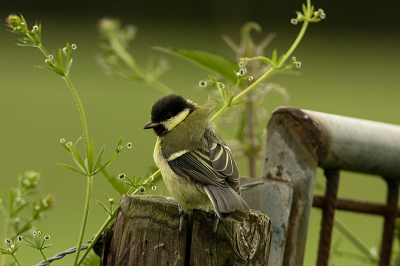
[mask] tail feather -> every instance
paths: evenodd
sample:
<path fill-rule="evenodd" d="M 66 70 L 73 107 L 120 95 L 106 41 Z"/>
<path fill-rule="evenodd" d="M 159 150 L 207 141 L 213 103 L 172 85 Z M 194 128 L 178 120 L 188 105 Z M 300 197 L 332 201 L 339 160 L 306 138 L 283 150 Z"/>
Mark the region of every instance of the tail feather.
<path fill-rule="evenodd" d="M 248 218 L 248 213 L 250 209 L 247 204 L 239 194 L 234 191 L 231 187 L 225 188 L 218 187 L 216 186 L 210 185 L 205 187 L 205 191 L 212 202 L 218 216 L 222 219 L 229 217 L 239 222 L 243 222 L 244 220 Z"/>
<path fill-rule="evenodd" d="M 236 212 L 231 212 L 229 215 L 232 219 L 236 221 L 241 223 L 245 221 L 247 218 L 248 220 L 248 214 L 244 212 L 240 211 L 234 211 Z"/>

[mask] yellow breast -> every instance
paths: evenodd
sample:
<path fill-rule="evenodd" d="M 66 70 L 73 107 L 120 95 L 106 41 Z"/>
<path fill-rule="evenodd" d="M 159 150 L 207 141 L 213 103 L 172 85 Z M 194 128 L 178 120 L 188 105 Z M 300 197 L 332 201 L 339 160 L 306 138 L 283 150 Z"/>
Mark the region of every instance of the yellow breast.
<path fill-rule="evenodd" d="M 172 196 L 176 199 L 181 206 L 184 211 L 186 211 L 195 208 L 202 208 L 206 210 L 212 208 L 212 204 L 207 195 L 202 185 L 191 178 L 187 176 L 178 176 L 169 166 L 162 153 L 161 146 L 162 137 L 159 137 L 156 143 L 153 156 L 154 156 L 154 160 L 158 168 L 160 168 L 162 176 L 167 188 Z"/>

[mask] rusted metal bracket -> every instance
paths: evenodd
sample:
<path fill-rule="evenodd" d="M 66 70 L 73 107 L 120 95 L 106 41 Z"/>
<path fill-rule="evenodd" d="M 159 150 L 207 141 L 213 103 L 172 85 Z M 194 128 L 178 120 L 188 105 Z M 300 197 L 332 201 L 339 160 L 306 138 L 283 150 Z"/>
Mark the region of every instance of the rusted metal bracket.
<path fill-rule="evenodd" d="M 338 187 L 339 181 L 339 177 L 340 171 L 338 170 L 325 169 L 325 175 L 327 179 L 324 204 L 322 208 L 323 212 L 322 217 L 320 233 L 319 246 L 317 261 L 317 266 L 323 266 L 328 265 L 329 256 L 330 252 L 331 241 L 333 226 Z"/>
<path fill-rule="evenodd" d="M 385 216 L 387 212 L 392 210 L 388 210 L 387 205 L 372 203 L 361 201 L 337 198 L 336 203 L 336 210 L 342 210 L 361 213 L 379 215 Z M 313 201 L 313 207 L 322 208 L 325 202 L 325 197 L 321 196 L 315 195 Z M 395 211 L 396 217 L 400 217 L 400 210 L 399 208 Z"/>
<path fill-rule="evenodd" d="M 391 252 L 395 227 L 395 223 L 397 208 L 398 210 L 397 204 L 399 196 L 399 180 L 391 179 L 387 178 L 386 180 L 388 185 L 387 202 L 387 206 L 383 231 L 382 244 L 381 246 L 379 266 L 385 266 L 390 264 Z"/>

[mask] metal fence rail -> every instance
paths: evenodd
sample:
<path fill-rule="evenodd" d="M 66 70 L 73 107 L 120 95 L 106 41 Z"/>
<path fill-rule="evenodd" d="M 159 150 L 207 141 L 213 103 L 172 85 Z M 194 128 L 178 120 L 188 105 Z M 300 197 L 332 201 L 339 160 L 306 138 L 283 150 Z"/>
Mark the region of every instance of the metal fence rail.
<path fill-rule="evenodd" d="M 260 198 L 250 200 L 252 192 L 243 192 L 243 196 L 252 208 L 254 204 L 271 218 L 273 230 L 272 247 L 269 260 L 269 265 L 303 265 L 306 238 L 311 207 L 318 207 L 323 209 L 317 265 L 319 266 L 328 265 L 334 216 L 337 209 L 381 215 L 385 217 L 379 263 L 380 266 L 389 265 L 396 217 L 400 216 L 400 212 L 397 205 L 399 193 L 400 169 L 400 127 L 393 125 L 287 107 L 282 107 L 275 110 L 268 123 L 268 132 L 262 177 L 272 185 L 264 186 L 264 195 L 274 195 L 272 200 L 281 204 L 278 211 L 275 204 L 271 204 Z M 371 174 L 383 177 L 387 181 L 388 187 L 387 201 L 386 205 L 337 198 L 340 170 L 345 170 Z M 314 196 L 315 175 L 317 167 L 322 167 L 325 171 L 327 182 L 325 196 Z"/>
<path fill-rule="evenodd" d="M 387 183 L 387 205 L 368 204 L 364 202 L 352 201 L 352 204 L 347 204 L 348 211 L 357 211 L 360 206 L 364 207 L 364 213 L 378 214 L 377 212 L 385 218 L 380 253 L 380 257 L 379 266 L 386 266 L 390 264 L 391 251 L 395 226 L 395 220 L 398 214 L 397 205 L 399 194 L 400 163 L 400 127 L 392 125 L 376 122 L 308 111 L 303 111 L 322 128 L 324 128 L 328 147 L 326 156 L 321 163 L 321 167 L 325 169 L 333 168 L 378 175 L 383 177 Z M 313 204 L 313 206 L 322 208 L 323 212 L 323 217 L 321 223 L 321 227 L 317 266 L 321 266 L 328 265 L 329 253 L 331 241 L 332 222 L 334 217 L 334 212 L 338 204 L 337 193 L 339 178 L 339 170 L 325 170 L 325 175 L 327 179 L 325 196 L 322 205 Z M 345 200 L 341 200 L 342 205 L 350 202 Z M 374 207 L 374 212 L 368 209 Z"/>

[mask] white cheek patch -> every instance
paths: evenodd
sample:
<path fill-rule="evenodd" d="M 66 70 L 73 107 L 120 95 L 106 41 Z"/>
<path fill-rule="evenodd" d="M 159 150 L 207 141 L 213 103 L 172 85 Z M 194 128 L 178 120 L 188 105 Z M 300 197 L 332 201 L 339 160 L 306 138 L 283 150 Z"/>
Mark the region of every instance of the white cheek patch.
<path fill-rule="evenodd" d="M 165 127 L 167 130 L 168 131 L 172 130 L 172 129 L 185 119 L 188 115 L 190 111 L 191 110 L 187 108 L 168 120 L 163 122 L 161 122 Z"/>

